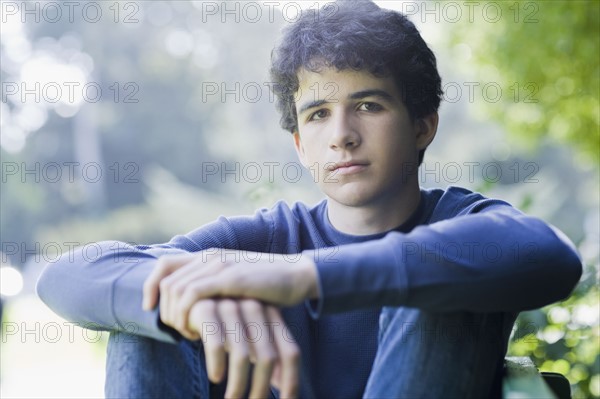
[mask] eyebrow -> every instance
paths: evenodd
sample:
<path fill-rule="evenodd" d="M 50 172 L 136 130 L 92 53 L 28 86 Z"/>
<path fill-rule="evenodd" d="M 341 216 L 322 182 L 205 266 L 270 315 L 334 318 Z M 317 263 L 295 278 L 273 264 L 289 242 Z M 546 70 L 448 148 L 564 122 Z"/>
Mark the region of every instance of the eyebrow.
<path fill-rule="evenodd" d="M 369 89 L 353 93 L 348 97 L 351 99 L 360 99 L 368 97 L 378 97 L 384 100 L 392 102 L 395 100 L 392 95 L 385 91 L 380 89 Z"/>
<path fill-rule="evenodd" d="M 299 109 L 298 114 L 301 114 L 309 109 L 318 107 L 329 101 L 323 100 L 315 100 L 317 101 L 312 101 L 305 104 Z"/>
<path fill-rule="evenodd" d="M 367 97 L 378 97 L 382 99 L 390 102 L 394 102 L 394 97 L 386 91 L 379 89 L 368 89 L 349 94 L 348 98 L 353 100 L 366 98 Z M 312 108 L 320 107 L 322 105 L 332 101 L 322 100 L 316 100 L 307 103 L 303 105 L 299 108 L 298 114 L 301 114 L 308 110 Z"/>

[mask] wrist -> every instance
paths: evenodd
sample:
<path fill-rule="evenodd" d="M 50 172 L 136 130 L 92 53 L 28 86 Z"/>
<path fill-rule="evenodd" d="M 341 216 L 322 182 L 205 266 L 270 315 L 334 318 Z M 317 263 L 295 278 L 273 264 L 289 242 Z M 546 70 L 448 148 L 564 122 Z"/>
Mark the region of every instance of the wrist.
<path fill-rule="evenodd" d="M 303 254 L 302 257 L 303 266 L 302 268 L 302 276 L 304 280 L 305 294 L 305 299 L 318 299 L 320 294 L 319 292 L 318 275 L 317 267 L 315 263 L 311 257 Z"/>

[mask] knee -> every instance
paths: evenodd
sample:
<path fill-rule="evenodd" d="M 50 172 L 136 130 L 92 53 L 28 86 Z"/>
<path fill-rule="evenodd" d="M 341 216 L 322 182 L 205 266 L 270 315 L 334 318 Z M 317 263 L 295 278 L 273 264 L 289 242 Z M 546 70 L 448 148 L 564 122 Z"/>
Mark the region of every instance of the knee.
<path fill-rule="evenodd" d="M 146 337 L 119 332 L 114 332 L 110 335 L 107 351 L 105 391 L 107 397 L 205 397 L 201 394 L 208 392 L 208 385 L 202 353 L 197 344 L 186 340 L 176 344 L 165 343 Z"/>

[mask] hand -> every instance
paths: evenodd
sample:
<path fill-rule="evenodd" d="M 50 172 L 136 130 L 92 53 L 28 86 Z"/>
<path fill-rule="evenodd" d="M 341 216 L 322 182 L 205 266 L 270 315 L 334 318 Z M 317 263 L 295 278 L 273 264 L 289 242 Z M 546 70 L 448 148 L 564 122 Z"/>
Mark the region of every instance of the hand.
<path fill-rule="evenodd" d="M 280 389 L 281 397 L 296 397 L 299 383 L 299 374 L 300 352 L 294 340 L 288 332 L 278 309 L 250 299 L 242 300 L 223 299 L 217 300 L 205 299 L 194 303 L 189 316 L 190 329 L 197 331 L 202 340 L 205 354 L 208 377 L 214 384 L 222 381 L 229 363 L 226 397 L 242 397 L 248 384 L 250 363 L 254 364 L 251 385 L 250 398 L 263 398 L 268 397 L 270 383 Z M 226 361 L 226 351 L 230 355 Z"/>
<path fill-rule="evenodd" d="M 300 254 L 282 255 L 226 250 L 212 249 L 200 252 L 182 255 L 161 257 L 153 271 L 144 284 L 144 309 L 150 309 L 156 306 L 160 290 L 160 315 L 164 323 L 175 328 L 188 339 L 197 339 L 197 334 L 188 328 L 188 316 L 193 305 L 201 299 L 217 297 L 252 298 L 278 305 L 287 306 L 296 304 L 307 298 L 316 298 L 318 294 L 316 266 L 312 260 Z"/>

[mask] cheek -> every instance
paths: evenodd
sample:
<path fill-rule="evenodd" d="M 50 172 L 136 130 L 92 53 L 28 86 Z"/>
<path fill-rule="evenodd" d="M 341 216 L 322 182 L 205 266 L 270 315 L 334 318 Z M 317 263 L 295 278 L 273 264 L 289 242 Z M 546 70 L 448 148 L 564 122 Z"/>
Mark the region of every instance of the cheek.
<path fill-rule="evenodd" d="M 313 136 L 309 139 L 304 142 L 305 156 L 307 160 L 318 160 L 323 154 L 323 150 L 325 143 L 324 143 Z"/>

